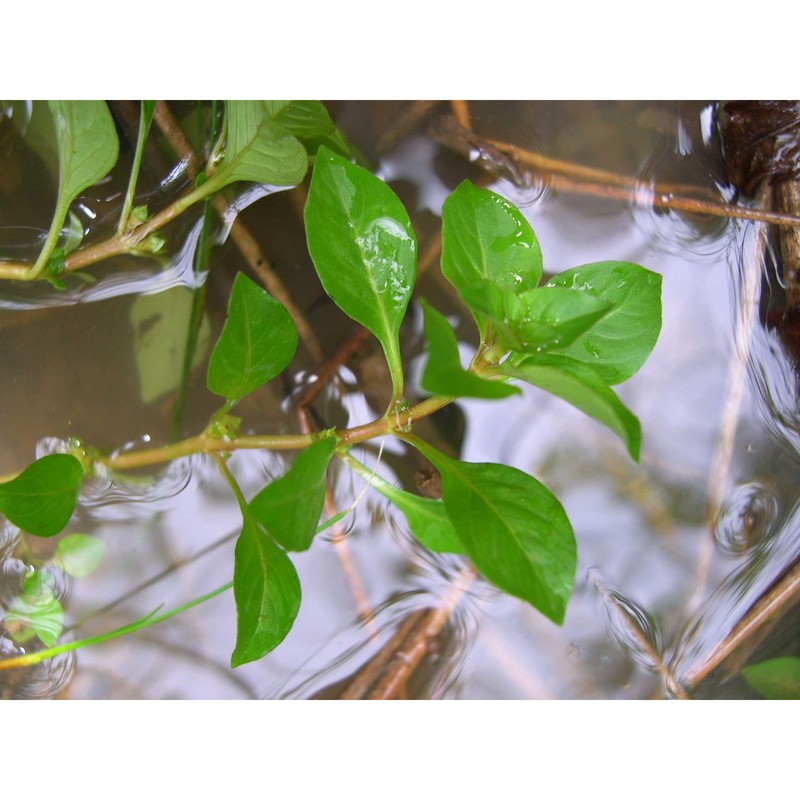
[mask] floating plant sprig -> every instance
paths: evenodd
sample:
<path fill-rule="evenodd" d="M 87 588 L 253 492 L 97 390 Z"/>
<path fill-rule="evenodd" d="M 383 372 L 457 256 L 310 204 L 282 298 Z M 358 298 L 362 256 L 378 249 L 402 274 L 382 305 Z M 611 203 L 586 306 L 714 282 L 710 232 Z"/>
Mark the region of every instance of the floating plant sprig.
<path fill-rule="evenodd" d="M 208 363 L 207 386 L 224 401 L 202 434 L 162 447 L 108 457 L 76 444 L 69 453 L 46 456 L 0 487 L 0 511 L 31 534 L 50 537 L 64 528 L 73 514 L 83 476 L 99 465 L 118 472 L 200 453 L 212 455 L 239 504 L 243 524 L 235 547 L 232 585 L 236 602 L 237 639 L 230 663 L 235 666 L 259 659 L 279 645 L 293 627 L 303 594 L 290 554 L 310 549 L 321 526 L 327 473 L 333 458 L 338 459 L 399 508 L 423 546 L 468 557 L 484 578 L 561 625 L 573 587 L 577 557 L 574 533 L 563 507 L 549 489 L 531 475 L 507 465 L 467 462 L 445 455 L 412 431 L 418 421 L 462 397 L 497 401 L 521 391 L 513 382 L 524 381 L 562 398 L 618 435 L 634 460 L 640 458 L 640 424 L 611 387 L 629 378 L 641 367 L 655 345 L 661 326 L 660 275 L 628 262 L 600 262 L 565 271 L 542 284 L 542 251 L 528 222 L 511 201 L 465 181 L 445 201 L 442 216 L 442 270 L 473 316 L 481 340 L 467 369 L 461 364 L 457 339 L 445 316 L 422 299 L 427 357 L 420 384 L 431 395 L 412 406 L 406 400 L 399 331 L 413 293 L 416 274 L 416 238 L 407 214 L 392 190 L 377 177 L 323 145 L 317 148 L 305 214 L 309 251 L 322 286 L 340 310 L 373 333 L 382 346 L 392 383 L 392 402 L 381 417 L 358 427 L 303 434 L 242 436 L 233 410 L 246 395 L 277 377 L 291 364 L 297 344 L 296 326 L 282 305 L 243 274 L 237 276 L 229 299 L 227 320 Z M 425 499 L 399 489 L 369 470 L 351 453 L 353 446 L 387 434 L 416 449 L 442 474 L 442 499 Z M 299 454 L 283 475 L 246 499 L 224 455 L 239 449 L 298 450 Z M 262 130 L 260 121 L 228 122 L 227 174 L 232 180 L 263 173 L 245 171 L 261 160 L 282 160 L 240 134 L 239 124 Z M 287 181 L 301 179 L 299 150 L 293 145 L 285 152 Z M 266 142 L 282 141 L 273 131 L 282 109 L 265 105 Z M 131 630 L 159 619 L 154 616 L 131 626 Z"/>

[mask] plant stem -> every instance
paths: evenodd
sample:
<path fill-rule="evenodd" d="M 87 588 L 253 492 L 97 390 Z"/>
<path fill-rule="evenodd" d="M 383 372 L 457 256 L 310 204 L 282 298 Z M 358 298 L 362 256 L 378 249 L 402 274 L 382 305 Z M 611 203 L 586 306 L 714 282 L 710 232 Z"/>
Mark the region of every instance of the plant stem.
<path fill-rule="evenodd" d="M 242 436 L 232 439 L 220 439 L 204 433 L 176 443 L 146 450 L 98 458 L 96 462 L 114 470 L 126 470 L 150 466 L 197 454 L 211 454 L 236 451 L 242 449 L 287 450 L 305 449 L 318 440 L 320 433 L 276 435 Z M 454 397 L 432 396 L 413 407 L 382 417 L 364 425 L 334 432 L 341 446 L 346 447 L 384 435 L 393 434 L 413 425 L 415 421 L 428 416 L 454 401 Z"/>
<path fill-rule="evenodd" d="M 163 614 L 157 615 L 157 610 L 146 616 L 132 623 L 109 632 L 84 639 L 66 643 L 44 650 L 9 659 L 0 660 L 0 671 L 10 669 L 30 666 L 54 657 L 63 653 L 79 649 L 91 645 L 109 641 L 159 623 L 179 614 L 216 596 L 231 588 L 233 584 L 230 582 L 204 595 Z"/>
<path fill-rule="evenodd" d="M 146 101 L 142 101 L 141 106 L 139 125 L 136 147 L 132 165 L 130 178 L 117 229 L 118 234 L 124 233 L 128 223 L 133 202 L 146 141 L 152 120 L 152 107 L 146 107 Z"/>

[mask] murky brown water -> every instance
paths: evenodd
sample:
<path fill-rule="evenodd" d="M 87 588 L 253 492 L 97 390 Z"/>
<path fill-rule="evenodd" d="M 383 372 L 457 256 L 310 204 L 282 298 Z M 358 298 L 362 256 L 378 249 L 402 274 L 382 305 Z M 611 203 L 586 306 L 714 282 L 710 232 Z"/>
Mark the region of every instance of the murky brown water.
<path fill-rule="evenodd" d="M 631 464 L 620 442 L 574 409 L 530 387 L 502 404 L 467 400 L 427 421 L 425 433 L 470 461 L 500 461 L 535 474 L 559 496 L 575 528 L 579 558 L 576 588 L 562 628 L 471 576 L 463 560 L 424 553 L 380 496 L 368 490 L 345 522 L 346 553 L 326 534 L 295 560 L 305 595 L 295 628 L 280 648 L 256 664 L 229 670 L 236 621 L 230 592 L 145 632 L 85 650 L 13 682 L 0 672 L 3 695 L 87 698 L 277 698 L 370 694 L 394 679 L 400 696 L 462 698 L 644 698 L 680 695 L 698 682 L 701 696 L 754 696 L 732 670 L 702 671 L 744 612 L 798 558 L 797 380 L 785 348 L 755 311 L 765 262 L 756 223 L 657 207 L 652 200 L 664 193 L 719 203 L 729 200 L 710 103 L 469 103 L 474 133 L 568 164 L 553 175 L 512 169 L 485 151 L 471 164 L 431 126 L 452 109 L 442 102 L 402 129 L 410 103 L 331 102 L 334 119 L 402 198 L 412 217 L 423 254 L 437 234 L 442 200 L 467 176 L 519 203 L 538 236 L 549 272 L 606 259 L 635 261 L 664 275 L 664 325 L 659 343 L 643 370 L 619 389 L 622 399 L 643 422 L 642 464 Z M 154 316 L 137 298 L 144 292 L 176 298 L 194 283 L 190 258 L 197 220 L 185 219 L 170 230 L 167 265 L 119 258 L 90 270 L 98 281 L 72 285 L 65 296 L 48 286 L 0 287 L 0 377 L 3 385 L 0 473 L 14 472 L 72 435 L 108 450 L 169 441 L 174 392 L 143 401 L 136 356 Z M 162 605 L 173 608 L 230 580 L 238 507 L 212 463 L 194 457 L 151 474 L 148 481 L 89 485 L 70 530 L 97 534 L 108 547 L 99 571 L 84 579 L 60 578 L 70 635 L 84 637 L 125 624 Z M 241 214 L 330 356 L 354 330 L 319 287 L 303 243 L 302 189 L 259 199 Z M 54 188 L 45 167 L 8 119 L 0 121 L 0 248 L 32 248 L 48 223 Z M 357 425 L 378 416 L 388 397 L 378 347 L 367 340 L 312 407 L 315 425 Z M 238 408 L 248 432 L 297 431 L 296 402 L 319 364 L 302 345 L 286 379 L 257 391 Z M 229 237 L 213 248 L 207 310 L 211 341 L 220 330 L 232 277 L 246 266 Z M 100 237 L 125 186 L 128 149 L 111 180 L 80 198 L 79 216 Z M 0 533 L 0 602 L 9 603 L 26 563 L 49 557 L 45 550 L 29 550 L 8 525 Z M 230 464 L 248 497 L 286 466 L 282 455 L 238 452 Z M 204 388 L 205 359 L 193 374 L 182 429 L 187 435 L 202 430 L 217 401 Z M 422 461 L 399 445 L 386 443 L 382 473 L 412 490 Z M 796 617 L 789 613 L 749 657 L 797 653 Z M 434 266 L 419 278 L 417 292 L 453 316 L 464 314 Z M 422 319 L 417 308 L 408 317 L 401 343 L 411 376 L 419 367 Z M 364 488 L 359 478 L 337 469 L 334 490 L 336 506 L 346 508 Z M 144 180 L 155 206 L 180 190 L 182 178 L 164 184 L 156 167 Z M 613 196 L 590 187 L 613 185 L 608 175 L 575 174 L 574 164 L 636 179 Z M 419 668 L 387 677 L 392 664 L 413 660 L 422 641 Z M 358 623 L 358 591 L 375 616 L 370 624 Z M 470 319 L 460 318 L 459 339 L 474 345 Z"/>

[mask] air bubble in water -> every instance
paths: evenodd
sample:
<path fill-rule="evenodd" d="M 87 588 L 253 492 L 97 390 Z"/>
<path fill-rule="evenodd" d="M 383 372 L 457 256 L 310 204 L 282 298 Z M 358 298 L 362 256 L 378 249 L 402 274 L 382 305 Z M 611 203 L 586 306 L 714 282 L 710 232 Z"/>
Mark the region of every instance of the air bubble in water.
<path fill-rule="evenodd" d="M 758 544 L 773 531 L 779 510 L 778 500 L 771 490 L 757 483 L 750 483 L 736 488 L 724 501 L 717 515 L 714 526 L 714 535 L 718 544 L 724 551 L 735 554 L 745 553 Z"/>

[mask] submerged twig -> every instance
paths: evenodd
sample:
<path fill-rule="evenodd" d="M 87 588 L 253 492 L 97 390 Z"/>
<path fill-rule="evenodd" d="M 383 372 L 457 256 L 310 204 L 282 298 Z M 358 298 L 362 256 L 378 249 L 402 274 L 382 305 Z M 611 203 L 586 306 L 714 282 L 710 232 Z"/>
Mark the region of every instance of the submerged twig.
<path fill-rule="evenodd" d="M 709 470 L 706 489 L 706 501 L 709 536 L 705 537 L 701 545 L 695 577 L 695 591 L 686 606 L 690 613 L 696 609 L 701 599 L 707 580 L 714 548 L 713 530 L 726 490 L 740 414 L 741 401 L 743 394 L 748 360 L 758 313 L 760 291 L 761 271 L 766 245 L 767 229 L 761 225 L 756 231 L 752 251 L 744 253 L 741 273 L 740 304 L 740 325 L 737 330 L 736 345 L 730 355 L 725 398 L 718 435 Z M 766 202 L 766 190 L 762 188 L 758 197 L 759 204 Z"/>
<path fill-rule="evenodd" d="M 665 184 L 643 185 L 634 178 L 542 156 L 504 141 L 480 137 L 459 124 L 454 118 L 437 121 L 437 127 L 431 132 L 435 139 L 465 156 L 469 160 L 484 162 L 487 168 L 501 173 L 506 172 L 513 181 L 514 165 L 518 170 L 524 165 L 548 176 L 549 185 L 554 189 L 570 193 L 593 196 L 651 207 L 667 208 L 697 214 L 704 214 L 717 217 L 746 219 L 771 223 L 784 226 L 800 226 L 800 217 L 792 214 L 773 212 L 692 198 L 676 194 L 678 190 L 685 191 L 687 187 Z"/>
<path fill-rule="evenodd" d="M 758 645 L 785 614 L 800 601 L 800 560 L 797 560 L 789 569 L 762 594 L 744 615 L 725 638 L 712 652 L 700 666 L 688 673 L 684 682 L 687 689 L 694 689 L 704 680 L 724 666 L 726 674 L 732 674 L 739 670 Z"/>
<path fill-rule="evenodd" d="M 401 140 L 411 134 L 427 115 L 437 107 L 442 101 L 414 101 L 404 112 L 400 114 L 391 126 L 381 135 L 375 146 L 376 153 L 384 153 L 390 150 Z"/>
<path fill-rule="evenodd" d="M 449 590 L 435 607 L 417 610 L 404 618 L 394 635 L 380 651 L 364 665 L 337 695 L 337 699 L 348 700 L 358 699 L 383 700 L 404 698 L 408 681 L 430 650 L 432 645 L 475 578 L 477 573 L 472 565 L 467 565 L 458 573 Z"/>

